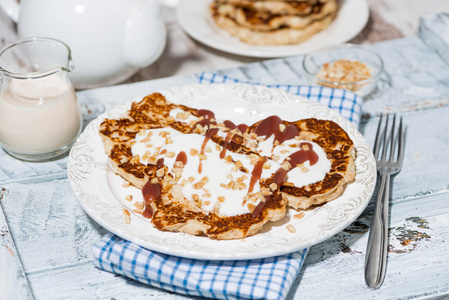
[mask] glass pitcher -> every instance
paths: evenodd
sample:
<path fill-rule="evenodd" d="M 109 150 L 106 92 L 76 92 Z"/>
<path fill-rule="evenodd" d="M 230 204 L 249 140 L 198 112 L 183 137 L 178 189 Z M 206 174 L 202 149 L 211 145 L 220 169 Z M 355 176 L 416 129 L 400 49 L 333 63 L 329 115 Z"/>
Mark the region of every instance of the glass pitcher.
<path fill-rule="evenodd" d="M 82 128 L 82 116 L 76 94 L 67 74 L 74 68 L 70 48 L 64 43 L 58 40 L 50 38 L 38 38 L 34 37 L 19 40 L 3 47 L 0 52 L 0 142 L 4 150 L 11 155 L 17 158 L 28 161 L 40 161 L 52 159 L 61 156 L 67 152 L 76 140 Z"/>

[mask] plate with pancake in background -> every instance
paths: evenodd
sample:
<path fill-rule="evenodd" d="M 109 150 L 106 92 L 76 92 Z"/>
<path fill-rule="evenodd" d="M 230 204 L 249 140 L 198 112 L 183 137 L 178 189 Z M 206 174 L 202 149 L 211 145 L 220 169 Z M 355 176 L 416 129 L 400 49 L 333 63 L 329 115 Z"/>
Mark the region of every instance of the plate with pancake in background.
<path fill-rule="evenodd" d="M 326 106 L 278 89 L 244 84 L 220 84 L 208 85 L 194 84 L 156 92 L 113 109 L 100 116 L 88 125 L 71 150 L 68 165 L 68 176 L 73 190 L 82 208 L 99 224 L 116 235 L 149 249 L 167 254 L 196 259 L 226 260 L 263 258 L 294 252 L 321 242 L 336 234 L 352 223 L 366 208 L 374 189 L 376 178 L 376 165 L 370 148 L 352 123 Z"/>
<path fill-rule="evenodd" d="M 324 47 L 349 41 L 359 33 L 365 26 L 369 18 L 369 7 L 366 0 L 293 0 L 289 1 L 279 0 L 193 0 L 189 1 L 180 1 L 177 10 L 177 18 L 180 25 L 191 37 L 208 46 L 226 52 L 239 55 L 254 57 L 282 57 L 306 53 Z"/>

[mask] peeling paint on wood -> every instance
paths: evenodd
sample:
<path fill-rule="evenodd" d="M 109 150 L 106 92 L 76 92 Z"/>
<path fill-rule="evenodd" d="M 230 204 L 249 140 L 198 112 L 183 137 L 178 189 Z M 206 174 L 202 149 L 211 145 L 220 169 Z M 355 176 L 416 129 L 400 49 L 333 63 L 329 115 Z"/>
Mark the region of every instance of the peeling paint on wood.
<path fill-rule="evenodd" d="M 390 228 L 390 239 L 394 242 L 389 244 L 389 252 L 402 253 L 409 252 L 414 250 L 419 245 L 421 240 L 429 241 L 432 237 L 428 234 L 431 231 L 428 225 L 428 220 L 417 217 L 407 217 L 403 225 L 398 227 Z"/>

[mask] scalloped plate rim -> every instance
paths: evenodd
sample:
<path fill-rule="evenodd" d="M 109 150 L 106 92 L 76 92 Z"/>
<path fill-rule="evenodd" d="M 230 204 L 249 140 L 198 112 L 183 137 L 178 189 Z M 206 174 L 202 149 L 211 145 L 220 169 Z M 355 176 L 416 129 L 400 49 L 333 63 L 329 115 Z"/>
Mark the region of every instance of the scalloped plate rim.
<path fill-rule="evenodd" d="M 270 231 L 246 238 L 239 242 L 242 246 L 237 245 L 236 240 L 228 241 L 218 241 L 182 233 L 163 232 L 150 228 L 145 230 L 150 231 L 149 235 L 153 240 L 163 236 L 167 239 L 190 245 L 204 246 L 197 248 L 207 250 L 184 249 L 181 244 L 178 248 L 170 244 L 157 245 L 149 242 L 143 236 L 130 231 L 130 225 L 110 222 L 101 217 L 105 212 L 95 211 L 89 203 L 92 199 L 104 197 L 97 188 L 91 189 L 93 183 L 79 178 L 76 173 L 77 165 L 82 165 L 85 161 L 79 161 L 79 157 L 87 157 L 93 160 L 92 165 L 94 171 L 106 177 L 107 170 L 106 165 L 107 158 L 102 147 L 89 148 L 90 144 L 86 141 L 97 144 L 101 141 L 99 135 L 94 136 L 101 121 L 112 113 L 117 114 L 127 109 L 132 101 L 114 108 L 102 114 L 88 124 L 86 128 L 70 151 L 68 165 L 68 178 L 77 199 L 85 212 L 104 228 L 121 237 L 151 250 L 171 255 L 195 259 L 222 260 L 232 260 L 255 259 L 281 255 L 301 250 L 321 242 L 335 235 L 352 223 L 363 211 L 368 204 L 373 192 L 376 180 L 375 161 L 363 137 L 350 122 L 337 113 L 321 103 L 311 102 L 306 99 L 278 89 L 239 83 L 240 84 L 217 84 L 211 85 L 197 84 L 187 85 L 159 91 L 165 95 L 175 95 L 187 91 L 192 98 L 202 98 L 207 93 L 217 94 L 218 99 L 224 93 L 236 94 L 246 92 L 259 93 L 283 97 L 287 104 L 313 108 L 320 113 L 326 113 L 348 132 L 356 145 L 356 150 L 363 149 L 368 154 L 363 163 L 371 172 L 366 171 L 363 177 L 364 183 L 356 182 L 362 185 L 364 190 L 360 202 L 351 214 L 346 215 L 347 219 L 333 224 L 329 221 L 319 225 L 322 226 L 326 225 L 331 228 L 321 234 L 308 239 L 291 245 L 279 245 L 274 243 L 267 248 L 266 243 L 270 244 Z M 332 210 L 332 206 L 343 196 L 320 207 L 321 212 L 338 212 Z M 94 176 L 93 180 L 100 182 L 106 179 Z M 264 105 L 279 107 L 279 103 L 270 103 Z M 144 221 L 140 220 L 135 222 L 134 226 L 139 226 Z M 287 233 L 285 239 L 291 238 L 292 233 Z M 247 250 L 253 248 L 242 248 L 248 246 L 254 246 L 254 251 Z M 224 249 L 226 245 L 233 245 L 229 250 Z M 340 206 L 352 204 L 343 202 Z M 113 208 L 116 204 L 108 202 L 102 204 L 110 203 Z M 360 167 L 356 159 L 356 169 Z M 351 200 L 356 197 L 348 196 Z M 184 104 L 190 105 L 193 103 L 189 102 Z M 263 244 L 257 248 L 258 243 Z M 238 253 L 239 246 L 242 251 Z M 142 228 L 133 227 L 138 230 Z M 167 99 L 174 102 L 173 99 Z M 94 155 L 100 156 L 100 159 Z"/>

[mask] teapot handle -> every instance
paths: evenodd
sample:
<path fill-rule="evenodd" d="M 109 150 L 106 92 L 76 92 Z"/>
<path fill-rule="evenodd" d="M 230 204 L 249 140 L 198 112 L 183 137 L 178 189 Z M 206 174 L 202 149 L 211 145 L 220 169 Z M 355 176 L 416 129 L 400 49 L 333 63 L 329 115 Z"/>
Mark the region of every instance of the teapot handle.
<path fill-rule="evenodd" d="M 7 16 L 16 23 L 18 22 L 19 18 L 20 5 L 19 4 L 17 1 L 18 0 L 0 0 L 0 7 Z"/>
<path fill-rule="evenodd" d="M 125 47 L 124 54 L 128 63 L 134 67 L 141 68 L 147 67 L 157 59 L 158 59 L 165 47 L 167 35 L 166 27 L 161 15 L 161 7 L 159 1 L 155 0 L 137 1 L 138 5 L 134 7 L 134 12 L 130 17 L 127 26 L 125 37 Z"/>

